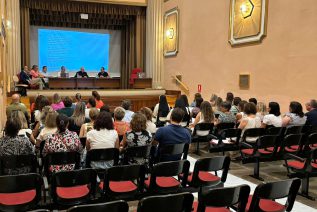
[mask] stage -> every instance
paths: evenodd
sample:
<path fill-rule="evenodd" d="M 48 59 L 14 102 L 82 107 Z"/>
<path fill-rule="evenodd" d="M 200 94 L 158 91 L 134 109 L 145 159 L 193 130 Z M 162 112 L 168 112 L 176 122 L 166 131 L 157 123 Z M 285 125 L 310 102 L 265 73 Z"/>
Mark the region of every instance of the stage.
<path fill-rule="evenodd" d="M 145 106 L 152 108 L 157 104 L 159 100 L 159 96 L 166 94 L 166 90 L 162 89 L 131 89 L 101 90 L 97 89 L 97 90 L 105 104 L 110 106 L 111 110 L 118 106 L 120 106 L 122 101 L 126 99 L 130 100 L 132 104 L 132 110 L 137 111 L 141 108 Z M 87 89 L 65 90 L 59 89 L 57 90 L 28 90 L 27 95 L 29 98 L 30 104 L 34 102 L 36 97 L 39 95 L 43 95 L 48 97 L 51 101 L 53 94 L 58 93 L 62 97 L 68 96 L 74 99 L 76 93 L 80 93 L 82 97 L 83 101 L 87 101 L 91 95 L 93 90 Z M 174 101 L 175 97 L 171 96 L 171 101 Z"/>

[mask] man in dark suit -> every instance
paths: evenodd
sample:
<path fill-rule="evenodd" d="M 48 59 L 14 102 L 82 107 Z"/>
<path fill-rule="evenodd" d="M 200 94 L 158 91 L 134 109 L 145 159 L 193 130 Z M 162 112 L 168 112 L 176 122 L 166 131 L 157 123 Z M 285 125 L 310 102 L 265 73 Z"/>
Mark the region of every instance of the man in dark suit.
<path fill-rule="evenodd" d="M 75 78 L 88 78 L 89 77 L 87 73 L 87 71 L 86 73 L 84 67 L 82 67 L 81 66 L 80 71 L 76 72 Z"/>
<path fill-rule="evenodd" d="M 312 101 L 311 99 L 309 106 L 310 104 L 310 111 L 305 114 L 307 118 L 306 125 L 308 125 L 317 126 L 317 102 L 314 98 Z"/>
<path fill-rule="evenodd" d="M 104 67 L 101 67 L 99 74 L 98 72 L 98 77 L 101 78 L 108 78 L 109 76 L 108 72 L 106 72 Z"/>

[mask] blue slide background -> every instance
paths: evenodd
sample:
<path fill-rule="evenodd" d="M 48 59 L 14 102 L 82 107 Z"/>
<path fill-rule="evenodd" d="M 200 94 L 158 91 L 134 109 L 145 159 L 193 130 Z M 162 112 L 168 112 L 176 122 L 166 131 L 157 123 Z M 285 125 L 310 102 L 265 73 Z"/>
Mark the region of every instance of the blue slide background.
<path fill-rule="evenodd" d="M 83 66 L 86 71 L 99 71 L 101 66 L 104 66 L 107 71 L 109 63 L 109 56 L 110 34 L 106 34 L 82 32 L 58 30 L 44 29 L 38 29 L 38 37 L 39 67 L 48 66 L 48 71 L 59 71 L 61 66 L 64 65 L 68 71 L 78 71 Z"/>

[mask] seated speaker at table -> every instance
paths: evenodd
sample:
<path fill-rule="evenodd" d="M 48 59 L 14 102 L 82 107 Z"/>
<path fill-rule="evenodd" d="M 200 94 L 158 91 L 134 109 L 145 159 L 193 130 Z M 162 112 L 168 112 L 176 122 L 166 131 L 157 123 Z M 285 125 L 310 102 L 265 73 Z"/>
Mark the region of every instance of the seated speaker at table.
<path fill-rule="evenodd" d="M 110 77 L 107 71 L 106 72 L 104 67 L 101 67 L 99 74 L 98 72 L 98 77 L 101 78 L 109 78 Z"/>
<path fill-rule="evenodd" d="M 76 72 L 75 76 L 73 77 L 78 78 L 88 78 L 89 77 L 87 73 L 87 71 L 86 73 L 84 67 L 82 67 L 81 66 L 80 71 Z"/>
<path fill-rule="evenodd" d="M 69 77 L 69 73 L 67 73 L 66 68 L 65 66 L 61 66 L 61 70 L 58 72 L 57 76 L 59 77 L 68 78 Z"/>

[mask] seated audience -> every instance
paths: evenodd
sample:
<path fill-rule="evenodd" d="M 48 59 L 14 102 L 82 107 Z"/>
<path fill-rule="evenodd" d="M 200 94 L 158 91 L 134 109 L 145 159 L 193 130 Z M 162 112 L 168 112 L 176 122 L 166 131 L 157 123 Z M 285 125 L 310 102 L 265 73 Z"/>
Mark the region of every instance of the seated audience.
<path fill-rule="evenodd" d="M 180 124 L 185 114 L 184 110 L 180 109 L 182 108 L 174 108 L 171 114 L 171 124 L 168 125 L 164 127 L 159 128 L 156 133 L 154 139 L 153 143 L 154 145 L 158 144 L 160 147 L 160 145 L 173 144 L 190 143 L 191 141 L 191 135 L 188 129 L 182 127 Z M 181 157 L 181 155 L 177 156 L 174 156 L 162 159 L 165 160 L 179 160 Z"/>
<path fill-rule="evenodd" d="M 84 103 L 78 103 L 75 108 L 74 112 L 69 122 L 69 127 L 67 128 L 71 131 L 75 132 L 79 135 L 81 127 L 84 123 L 88 123 L 90 120 L 85 115 L 85 107 Z"/>
<path fill-rule="evenodd" d="M 110 111 L 110 107 L 108 105 L 104 105 L 100 108 L 100 112 L 107 112 L 112 113 Z"/>
<path fill-rule="evenodd" d="M 311 125 L 315 127 L 316 125 L 317 127 L 317 101 L 314 99 L 310 101 L 310 107 L 311 107 L 309 112 L 305 114 L 307 118 L 306 125 Z"/>
<path fill-rule="evenodd" d="M 45 106 L 49 106 L 50 104 L 48 98 L 42 95 L 40 95 L 36 98 L 34 106 L 34 122 L 39 122 L 41 118 L 41 113 L 43 109 Z"/>
<path fill-rule="evenodd" d="M 99 74 L 98 72 L 98 77 L 101 78 L 108 78 L 109 76 L 108 72 L 106 72 L 104 67 L 101 67 Z"/>
<path fill-rule="evenodd" d="M 151 109 L 147 107 L 142 107 L 144 108 L 141 108 L 140 112 L 145 115 L 146 119 L 146 130 L 150 132 L 152 134 L 154 134 L 155 133 L 157 129 L 155 124 L 152 122 L 153 114 L 152 116 L 152 111 Z"/>
<path fill-rule="evenodd" d="M 203 101 L 200 107 L 200 111 L 196 117 L 194 123 L 190 126 L 193 128 L 199 123 L 214 123 L 214 112 L 213 112 L 211 104 L 207 101 Z"/>
<path fill-rule="evenodd" d="M 86 137 L 87 133 L 93 129 L 94 123 L 99 114 L 99 110 L 95 108 L 92 108 L 89 112 L 89 114 L 90 122 L 82 124 L 81 127 L 79 135 L 79 137 Z"/>
<path fill-rule="evenodd" d="M 92 108 L 96 108 L 96 101 L 94 97 L 90 97 L 88 100 L 88 102 L 86 106 L 87 108 L 85 110 L 85 116 L 88 120 L 89 116 L 89 112 Z"/>
<path fill-rule="evenodd" d="M 19 136 L 18 133 L 21 129 L 21 125 L 20 121 L 15 118 L 10 118 L 10 116 L 6 122 L 6 123 L 4 131 L 5 135 L 1 138 L 0 139 L 0 157 L 2 156 L 17 155 L 23 155 L 34 154 L 34 148 L 32 144 L 27 137 L 23 136 Z M 24 168 L 5 170 L 5 174 L 11 175 L 27 173 L 31 170 L 30 169 L 29 167 L 22 167 Z"/>
<path fill-rule="evenodd" d="M 250 98 L 249 101 L 249 103 L 255 103 L 253 104 L 257 105 L 257 99 L 255 98 Z"/>
<path fill-rule="evenodd" d="M 73 115 L 74 109 L 73 107 L 72 109 L 72 99 L 70 97 L 66 96 L 63 100 L 63 103 L 65 107 L 61 109 L 60 109 L 56 111 L 60 114 L 63 114 L 67 116 L 67 117 L 71 117 Z"/>
<path fill-rule="evenodd" d="M 80 71 L 76 72 L 75 76 L 73 77 L 78 78 L 88 78 L 89 77 L 87 73 L 87 71 L 86 73 L 84 67 L 82 67 L 81 66 Z"/>
<path fill-rule="evenodd" d="M 243 100 L 239 97 L 234 97 L 232 106 L 230 110 L 230 112 L 234 114 L 235 115 L 239 113 L 240 112 L 239 109 L 239 103 Z"/>
<path fill-rule="evenodd" d="M 228 92 L 226 95 L 226 101 L 230 103 L 232 104 L 230 105 L 232 105 L 234 98 L 234 94 L 232 92 Z"/>
<path fill-rule="evenodd" d="M 276 102 L 270 102 L 269 105 L 268 110 L 269 114 L 264 116 L 263 118 L 262 127 L 265 128 L 269 126 L 280 127 L 282 127 L 282 119 L 280 111 L 280 107 L 278 103 Z"/>
<path fill-rule="evenodd" d="M 241 138 L 246 130 L 252 128 L 260 128 L 261 126 L 261 122 L 260 118 L 256 116 L 256 106 L 253 102 L 245 104 L 244 108 L 244 112 L 246 116 L 247 117 L 242 118 L 238 128 L 242 129 L 242 131 Z M 246 140 L 247 142 L 251 143 L 255 143 L 258 137 L 247 137 Z"/>
<path fill-rule="evenodd" d="M 99 114 L 94 123 L 94 129 L 93 129 L 87 133 L 87 137 L 86 146 L 87 151 L 95 149 L 120 148 L 119 147 L 119 140 L 118 135 L 113 125 L 111 114 L 106 112 L 103 112 Z M 106 161 L 104 162 L 92 162 L 91 164 L 92 168 L 96 168 L 101 169 L 108 168 L 112 166 L 112 164 Z"/>
<path fill-rule="evenodd" d="M 58 131 L 56 121 L 58 114 L 58 113 L 51 108 L 47 114 L 45 118 L 45 122 L 43 129 L 42 129 L 37 137 L 36 146 L 39 147 L 40 147 L 41 143 L 46 140 L 49 136 L 54 134 Z"/>
<path fill-rule="evenodd" d="M 100 109 L 104 104 L 103 101 L 102 101 L 100 96 L 98 92 L 96 91 L 92 91 L 92 95 L 94 98 L 96 102 L 96 108 Z"/>
<path fill-rule="evenodd" d="M 210 100 L 210 102 L 212 106 L 214 111 L 215 111 L 216 103 L 216 101 L 218 97 L 216 94 L 212 94 Z"/>
<path fill-rule="evenodd" d="M 184 127 L 188 126 L 191 120 L 190 114 L 190 110 L 189 109 L 186 105 L 186 103 L 185 103 L 183 98 L 180 97 L 180 98 L 176 100 L 175 105 L 175 106 L 169 113 L 167 117 L 168 122 L 169 121 L 171 120 L 171 116 L 172 112 L 175 108 L 179 108 L 183 110 L 184 112 L 184 116 L 180 124 L 180 125 Z"/>
<path fill-rule="evenodd" d="M 192 108 L 191 112 L 192 118 L 196 118 L 197 115 L 200 111 L 200 107 L 202 102 L 204 101 L 203 98 L 199 97 L 197 99 L 196 97 L 195 103 L 195 107 Z"/>
<path fill-rule="evenodd" d="M 20 123 L 21 128 L 18 133 L 19 137 L 20 136 L 28 137 L 30 141 L 34 144 L 35 144 L 35 140 L 33 136 L 32 135 L 32 130 L 29 128 L 28 123 L 23 112 L 21 111 L 12 111 L 10 118 L 13 118 L 14 120 L 18 120 Z"/>
<path fill-rule="evenodd" d="M 266 104 L 262 102 L 258 102 L 256 106 L 257 110 L 257 114 L 256 115 L 260 118 L 261 122 L 262 122 L 265 115 L 267 115 L 267 109 Z"/>
<path fill-rule="evenodd" d="M 215 101 L 215 106 L 213 108 L 213 112 L 214 110 L 215 114 L 219 114 L 219 113 L 221 110 L 221 104 L 223 103 L 223 99 L 221 97 L 217 97 L 217 99 Z"/>
<path fill-rule="evenodd" d="M 20 111 L 25 115 L 26 115 L 27 120 L 29 119 L 28 115 L 28 111 L 26 107 L 23 103 L 20 102 L 20 95 L 18 94 L 13 94 L 11 98 L 11 104 L 6 107 L 6 113 L 7 117 L 9 117 L 11 116 L 11 112 L 14 111 Z"/>
<path fill-rule="evenodd" d="M 310 112 L 312 108 L 311 106 L 311 102 L 307 102 L 306 104 L 305 102 L 305 107 L 308 112 Z"/>
<path fill-rule="evenodd" d="M 282 120 L 283 122 L 283 126 L 298 126 L 305 125 L 307 118 L 308 117 L 304 116 L 302 105 L 298 102 L 294 101 L 290 103 L 289 109 L 289 113 L 286 113 L 283 118 Z"/>
<path fill-rule="evenodd" d="M 185 105 L 185 107 L 189 108 L 189 104 L 188 99 L 186 95 L 182 95 L 181 94 L 180 99 L 182 99 Z"/>
<path fill-rule="evenodd" d="M 239 111 L 240 112 L 236 114 L 236 118 L 237 122 L 240 122 L 241 119 L 247 116 L 245 115 L 244 111 L 244 107 L 248 102 L 244 100 L 243 100 L 241 101 L 240 102 L 238 106 Z"/>
<path fill-rule="evenodd" d="M 146 122 L 147 120 L 144 114 L 138 112 L 136 113 L 135 113 L 130 123 L 131 131 L 127 132 L 126 137 L 127 138 L 123 140 L 123 147 L 128 146 L 128 147 L 139 146 L 143 146 L 151 143 L 152 139 L 151 133 L 150 132 L 146 130 Z"/>
<path fill-rule="evenodd" d="M 52 102 L 51 107 L 54 108 L 52 109 L 56 111 L 65 107 L 63 102 L 61 98 L 58 93 L 55 93 L 53 96 L 53 104 Z"/>
<path fill-rule="evenodd" d="M 230 102 L 225 101 L 224 103 L 223 101 L 220 107 L 220 111 L 218 112 L 219 116 L 215 121 L 215 125 L 219 124 L 220 123 L 235 123 L 236 121 L 236 117 L 230 112 L 231 106 Z"/>
<path fill-rule="evenodd" d="M 130 122 L 132 119 L 132 117 L 134 113 L 135 112 L 131 111 L 131 101 L 129 100 L 124 100 L 122 103 L 121 107 L 125 109 L 125 115 L 123 119 L 123 121 L 130 123 Z"/>
<path fill-rule="evenodd" d="M 196 102 L 197 98 L 202 98 L 201 94 L 199 93 L 195 93 L 194 100 L 190 105 L 190 107 L 197 107 Z"/>
<path fill-rule="evenodd" d="M 126 132 L 130 130 L 130 127 L 128 122 L 123 121 L 124 115 L 125 117 L 125 112 L 124 108 L 120 107 L 116 107 L 114 111 L 114 128 L 117 132 L 119 137 L 119 140 L 122 141 L 126 134 Z"/>
<path fill-rule="evenodd" d="M 37 138 L 42 129 L 45 127 L 45 121 L 47 116 L 49 112 L 49 111 L 53 110 L 50 106 L 47 106 L 43 107 L 41 112 L 40 113 L 40 117 L 38 122 L 36 122 L 36 124 L 33 130 L 32 134 L 34 138 Z"/>
<path fill-rule="evenodd" d="M 69 131 L 67 128 L 69 124 L 69 118 L 63 114 L 59 114 L 56 119 L 56 123 L 58 131 L 55 133 L 51 135 L 46 139 L 43 151 L 43 156 L 45 156 L 50 153 L 63 152 L 76 152 L 74 151 L 81 153 L 82 151 L 82 146 L 79 139 L 78 135 L 74 132 Z M 51 168 L 52 172 L 61 171 L 73 170 L 75 168 L 75 164 L 69 164 L 65 165 L 53 165 Z"/>
<path fill-rule="evenodd" d="M 165 124 L 167 115 L 168 115 L 170 110 L 170 106 L 168 105 L 167 100 L 165 95 L 161 95 L 159 98 L 159 103 L 155 105 L 153 113 L 153 116 L 155 120 L 156 126 L 163 126 Z"/>
<path fill-rule="evenodd" d="M 75 101 L 76 102 L 72 103 L 72 108 L 75 109 L 76 105 L 78 102 L 82 102 L 82 97 L 80 93 L 76 93 L 75 97 Z"/>

